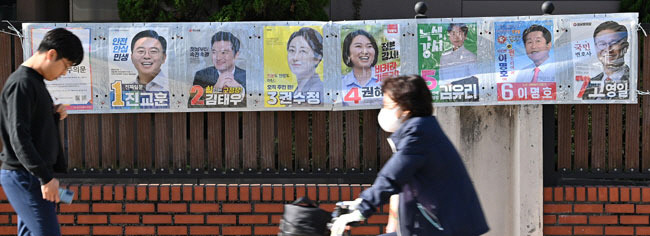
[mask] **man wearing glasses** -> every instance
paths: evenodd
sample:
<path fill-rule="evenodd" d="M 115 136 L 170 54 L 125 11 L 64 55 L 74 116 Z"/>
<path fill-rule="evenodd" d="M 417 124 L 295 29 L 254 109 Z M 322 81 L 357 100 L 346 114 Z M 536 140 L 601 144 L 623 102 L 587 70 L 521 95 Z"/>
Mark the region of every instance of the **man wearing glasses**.
<path fill-rule="evenodd" d="M 194 78 L 193 85 L 198 85 L 202 87 L 214 86 L 214 90 L 218 91 L 226 87 L 238 87 L 245 88 L 246 78 L 246 71 L 236 66 L 234 61 L 239 57 L 240 44 L 240 40 L 231 33 L 229 32 L 220 31 L 212 36 L 211 41 L 212 48 L 211 51 L 212 61 L 214 66 L 211 66 L 196 72 Z"/>
<path fill-rule="evenodd" d="M 166 48 L 167 44 L 165 38 L 161 36 L 154 30 L 144 30 L 135 35 L 131 42 L 132 62 L 138 72 L 137 83 L 143 85 L 146 91 L 168 91 L 168 80 L 165 74 L 161 72 L 161 65 L 166 61 Z"/>
<path fill-rule="evenodd" d="M 591 78 L 588 86 L 583 95 L 582 99 L 627 99 L 627 89 L 629 77 L 629 68 L 625 63 L 625 54 L 628 50 L 629 44 L 627 39 L 628 35 L 627 28 L 613 21 L 607 21 L 600 24 L 595 30 L 593 35 L 597 53 L 598 60 L 601 62 L 603 71 L 597 75 Z M 626 95 L 621 97 L 621 92 Z"/>

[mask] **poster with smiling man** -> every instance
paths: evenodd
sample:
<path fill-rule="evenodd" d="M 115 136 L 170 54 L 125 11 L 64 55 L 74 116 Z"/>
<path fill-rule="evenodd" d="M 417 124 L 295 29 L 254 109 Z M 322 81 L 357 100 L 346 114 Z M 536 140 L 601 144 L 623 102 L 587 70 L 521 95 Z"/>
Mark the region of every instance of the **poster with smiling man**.
<path fill-rule="evenodd" d="M 168 68 L 166 63 L 169 40 L 168 28 L 109 28 L 109 44 L 108 62 L 111 101 L 110 105 L 112 109 L 164 109 L 169 108 L 169 87 Z"/>

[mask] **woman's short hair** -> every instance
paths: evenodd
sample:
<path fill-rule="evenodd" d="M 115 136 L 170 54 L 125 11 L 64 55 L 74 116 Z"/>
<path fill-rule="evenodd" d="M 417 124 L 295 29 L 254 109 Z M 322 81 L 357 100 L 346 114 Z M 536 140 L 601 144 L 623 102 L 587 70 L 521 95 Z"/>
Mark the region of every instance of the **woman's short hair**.
<path fill-rule="evenodd" d="M 376 41 L 373 36 L 364 30 L 357 30 L 350 33 L 345 37 L 342 48 L 342 55 L 343 61 L 348 67 L 352 67 L 355 65 L 348 59 L 350 56 L 350 47 L 352 42 L 355 37 L 361 35 L 367 37 L 371 43 L 375 51 L 374 58 L 372 63 L 371 66 L 375 66 L 378 60 L 378 56 L 379 52 L 378 47 Z"/>
<path fill-rule="evenodd" d="M 410 112 L 407 118 L 418 117 L 431 116 L 433 112 L 432 102 L 433 102 L 431 93 L 424 79 L 418 75 L 406 75 L 404 76 L 393 77 L 385 79 L 382 84 L 382 91 L 385 96 L 390 96 L 397 104 L 401 109 L 410 111 Z"/>
<path fill-rule="evenodd" d="M 322 36 L 319 32 L 312 28 L 304 27 L 297 31 L 292 34 L 287 42 L 287 51 L 291 42 L 295 37 L 302 36 L 309 45 L 313 51 L 316 58 L 322 61 L 323 55 L 323 41 Z"/>

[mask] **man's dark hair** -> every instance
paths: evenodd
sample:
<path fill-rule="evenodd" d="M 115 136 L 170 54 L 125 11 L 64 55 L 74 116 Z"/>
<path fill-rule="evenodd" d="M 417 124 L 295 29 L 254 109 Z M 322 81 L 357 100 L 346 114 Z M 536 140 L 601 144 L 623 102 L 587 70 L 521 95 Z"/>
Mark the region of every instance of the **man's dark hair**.
<path fill-rule="evenodd" d="M 219 31 L 212 36 L 211 41 L 211 47 L 216 42 L 223 41 L 227 41 L 231 42 L 231 49 L 233 50 L 233 54 L 237 54 L 240 48 L 240 40 L 232 34 L 233 33 L 223 31 Z"/>
<path fill-rule="evenodd" d="M 155 39 L 159 41 L 162 47 L 163 54 L 167 55 L 166 54 L 166 49 L 167 43 L 164 37 L 160 36 L 156 31 L 152 30 L 145 30 L 136 34 L 133 38 L 131 42 L 131 52 L 133 52 L 135 43 L 140 39 L 142 38 L 146 38 L 146 37 Z"/>
<path fill-rule="evenodd" d="M 448 27 L 447 28 L 447 32 L 451 32 L 452 31 L 454 27 L 459 27 L 459 29 L 463 32 L 465 36 L 467 36 L 468 30 L 468 28 L 466 24 L 464 23 L 450 23 Z"/>
<path fill-rule="evenodd" d="M 595 39 L 597 34 L 602 31 L 608 29 L 613 31 L 617 33 L 622 33 L 623 37 L 623 40 L 627 42 L 627 40 L 628 32 L 626 27 L 613 21 L 606 21 L 597 26 L 597 27 L 594 31 L 593 38 Z"/>
<path fill-rule="evenodd" d="M 533 24 L 524 31 L 522 37 L 524 44 L 526 43 L 526 37 L 529 33 L 533 32 L 538 31 L 542 32 L 544 39 L 545 37 L 546 43 L 546 44 L 550 43 L 552 40 L 550 31 L 543 26 L 535 24 Z"/>
<path fill-rule="evenodd" d="M 287 50 L 289 49 L 289 45 L 295 37 L 302 36 L 309 45 L 314 52 L 316 58 L 322 60 L 323 56 L 323 42 L 322 35 L 317 31 L 308 27 L 304 27 L 297 31 L 292 34 L 287 42 Z"/>
<path fill-rule="evenodd" d="M 51 30 L 46 33 L 37 50 L 40 53 L 44 53 L 53 48 L 57 53 L 57 60 L 64 58 L 68 60 L 73 63 L 73 66 L 79 65 L 82 61 L 84 56 L 83 46 L 79 38 L 71 32 L 63 28 L 56 28 Z"/>
<path fill-rule="evenodd" d="M 382 84 L 382 91 L 385 96 L 390 96 L 397 104 L 401 108 L 410 112 L 407 118 L 431 116 L 433 112 L 432 97 L 430 90 L 428 88 L 424 79 L 418 75 L 405 75 L 407 76 L 392 77 L 384 80 Z"/>
<path fill-rule="evenodd" d="M 343 51 L 342 55 L 343 61 L 348 67 L 353 67 L 353 63 L 349 60 L 348 59 L 350 55 L 350 47 L 352 42 L 355 37 L 361 35 L 367 37 L 371 43 L 375 51 L 373 62 L 370 66 L 375 66 L 377 62 L 378 58 L 379 51 L 378 48 L 376 41 L 373 36 L 364 30 L 358 30 L 348 34 L 345 38 L 343 44 Z"/>

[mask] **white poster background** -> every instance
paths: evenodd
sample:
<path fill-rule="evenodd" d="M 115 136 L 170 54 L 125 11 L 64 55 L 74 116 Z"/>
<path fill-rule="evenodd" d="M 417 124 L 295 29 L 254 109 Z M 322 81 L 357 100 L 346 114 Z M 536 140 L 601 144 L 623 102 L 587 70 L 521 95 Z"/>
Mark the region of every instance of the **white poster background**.
<path fill-rule="evenodd" d="M 598 58 L 598 53 L 593 36 L 595 29 L 602 23 L 608 21 L 613 21 L 627 28 L 627 42 L 631 42 L 632 30 L 632 22 L 629 18 L 625 19 L 617 18 L 611 18 L 606 20 L 586 19 L 578 19 L 570 21 L 571 33 L 571 58 L 573 62 L 574 74 L 572 78 L 574 99 L 579 100 L 583 100 L 583 98 L 578 96 L 583 88 L 585 81 L 581 79 L 581 76 L 585 77 L 594 78 L 603 72 L 603 67 Z M 631 62 L 631 58 L 633 51 L 630 44 L 624 56 L 625 65 L 629 67 L 629 72 L 632 76 L 636 71 L 632 71 Z M 624 99 L 629 99 L 631 83 L 628 83 L 628 97 Z M 597 99 L 584 99 L 585 101 Z"/>
<path fill-rule="evenodd" d="M 53 81 L 44 80 L 55 104 L 64 104 L 68 105 L 67 109 L 72 110 L 93 110 L 92 72 L 90 64 L 90 53 L 91 49 L 90 28 L 65 28 L 74 34 L 81 40 L 84 51 L 84 56 L 82 62 L 78 65 L 73 67 L 64 75 Z M 32 42 L 31 54 L 33 55 L 37 50 L 45 34 L 53 28 L 34 28 L 30 30 Z"/>

